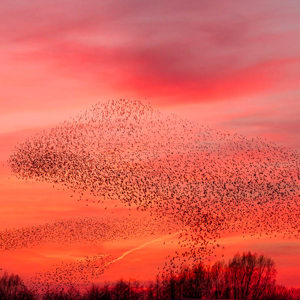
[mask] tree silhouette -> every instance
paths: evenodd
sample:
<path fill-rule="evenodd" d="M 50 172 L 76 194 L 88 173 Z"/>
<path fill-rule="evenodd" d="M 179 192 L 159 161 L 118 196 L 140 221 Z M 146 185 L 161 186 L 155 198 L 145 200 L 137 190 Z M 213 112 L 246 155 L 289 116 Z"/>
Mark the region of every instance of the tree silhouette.
<path fill-rule="evenodd" d="M 275 284 L 275 279 L 276 271 L 274 266 L 274 262 L 269 258 L 267 258 L 262 255 L 253 254 L 249 252 L 242 255 L 237 254 L 229 263 L 228 267 L 227 274 L 226 273 L 228 284 L 232 287 L 233 295 L 234 299 L 260 299 L 264 298 L 267 294 L 269 290 L 273 288 Z"/>
<path fill-rule="evenodd" d="M 293 289 L 289 289 L 283 286 L 276 285 L 275 280 L 276 271 L 273 260 L 264 256 L 249 252 L 247 253 L 237 254 L 227 263 L 220 261 L 211 266 L 207 266 L 201 263 L 193 267 L 186 266 L 180 271 L 176 273 L 172 272 L 165 274 L 161 274 L 156 277 L 156 281 L 145 287 L 141 286 L 138 282 L 125 281 L 121 280 L 110 285 L 99 286 L 93 285 L 84 292 L 72 287 L 58 291 L 50 290 L 41 295 L 34 295 L 28 290 L 19 276 L 5 273 L 0 277 L 0 300 L 16 300 L 20 299 L 25 300 L 33 299 L 56 300 L 97 300 L 154 300 L 189 299 L 222 299 L 285 300 L 300 299 L 300 290 Z"/>
<path fill-rule="evenodd" d="M 0 275 L 0 299 L 5 299 L 9 300 L 20 299 L 28 300 L 34 298 L 32 293 L 27 289 L 23 282 L 18 275 L 9 275 L 9 274 L 5 272 L 1 277 Z"/>
<path fill-rule="evenodd" d="M 105 286 L 101 288 L 94 285 L 87 291 L 85 299 L 88 300 L 97 300 L 95 299 L 104 300 L 111 300 L 112 298 L 112 296 L 108 285 L 105 285 Z"/>
<path fill-rule="evenodd" d="M 247 252 L 249 253 L 237 254 L 227 264 L 223 261 L 217 262 L 211 267 L 200 264 L 192 268 L 185 268 L 175 276 L 171 271 L 169 277 L 163 279 L 159 299 L 189 298 L 190 299 L 257 299 L 271 299 L 280 293 L 284 299 L 289 299 L 286 295 L 288 290 L 279 289 L 275 284 L 275 278 L 276 272 L 273 260 L 262 255 L 258 255 L 255 253 Z"/>

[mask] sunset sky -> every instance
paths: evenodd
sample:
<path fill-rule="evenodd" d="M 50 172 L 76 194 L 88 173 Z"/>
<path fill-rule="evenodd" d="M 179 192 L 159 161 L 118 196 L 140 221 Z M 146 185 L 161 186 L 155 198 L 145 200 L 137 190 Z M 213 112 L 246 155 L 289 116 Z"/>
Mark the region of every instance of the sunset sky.
<path fill-rule="evenodd" d="M 56 219 L 83 215 L 90 216 L 102 213 L 100 208 L 91 207 L 87 208 L 66 198 L 64 193 L 38 183 L 25 184 L 10 176 L 6 162 L 15 144 L 34 132 L 51 127 L 99 101 L 122 98 L 146 101 L 161 109 L 213 127 L 240 133 L 250 137 L 258 136 L 294 149 L 300 150 L 300 0 L 209 1 L 193 1 L 87 0 L 2 0 L 0 6 L 0 163 L 0 228 L 37 224 Z M 299 248 L 299 241 L 269 241 L 264 243 L 236 240 L 232 244 L 259 252 L 263 251 L 276 259 L 282 271 L 280 279 L 282 283 L 300 286 L 295 274 L 299 273 L 299 265 L 294 264 Z M 0 254 L 0 269 L 2 260 L 5 266 L 16 272 L 20 271 L 17 265 L 28 268 L 27 255 L 34 262 L 36 252 L 22 252 L 16 262 L 8 259 L 12 254 Z M 150 259 L 160 261 L 165 254 L 159 247 L 140 251 L 140 258 L 131 267 L 132 257 L 122 262 L 124 268 L 136 276 L 140 261 L 152 250 L 157 254 Z M 114 279 L 112 268 L 106 278 Z M 291 255 L 284 260 L 287 251 Z M 151 260 L 145 268 L 151 268 Z"/>
<path fill-rule="evenodd" d="M 0 6 L 0 37 L 1 41 L 0 58 L 1 67 L 0 72 L 1 92 L 0 129 L 2 133 L 53 124 L 96 102 L 114 98 L 137 98 L 191 117 L 199 121 L 246 134 L 263 136 L 286 145 L 299 148 L 299 131 L 300 31 L 300 5 L 298 1 L 217 1 L 190 1 L 184 4 L 180 1 L 67 1 L 27 1 L 3 0 Z"/>

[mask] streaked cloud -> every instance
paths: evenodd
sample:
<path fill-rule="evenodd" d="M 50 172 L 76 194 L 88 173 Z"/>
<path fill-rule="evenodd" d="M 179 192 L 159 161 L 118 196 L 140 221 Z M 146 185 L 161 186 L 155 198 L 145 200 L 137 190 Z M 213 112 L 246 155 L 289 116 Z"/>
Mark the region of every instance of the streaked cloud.
<path fill-rule="evenodd" d="M 231 104 L 232 99 L 237 100 L 241 112 L 248 109 L 240 98 L 251 98 L 256 107 L 245 120 L 243 114 L 235 117 L 232 123 L 237 131 L 245 132 L 246 122 L 250 132 L 256 123 L 265 122 L 272 140 L 277 131 L 290 134 L 290 121 L 288 113 L 278 119 L 277 113 L 263 120 L 256 112 L 264 109 L 266 103 L 277 103 L 276 94 L 290 94 L 299 92 L 300 64 L 300 41 L 298 37 L 300 32 L 300 6 L 298 1 L 261 1 L 243 2 L 229 1 L 218 3 L 207 1 L 190 1 L 184 4 L 180 1 L 165 2 L 125 1 L 36 1 L 25 2 L 4 0 L 0 14 L 1 65 L 0 79 L 3 84 L 0 92 L 1 114 L 27 113 L 17 123 L 30 123 L 29 115 L 42 113 L 45 121 L 44 111 L 50 111 L 49 119 L 57 112 L 62 113 L 69 110 L 78 110 L 99 100 L 111 98 L 145 98 L 159 106 L 171 107 L 175 104 L 180 107 L 184 104 L 198 104 L 211 105 L 210 110 L 223 106 L 220 102 Z M 291 109 L 292 114 L 295 107 L 289 107 L 286 101 L 282 101 L 285 110 Z M 228 115 L 233 115 L 236 108 L 226 109 Z M 217 120 L 209 121 L 214 124 L 221 123 Z"/>

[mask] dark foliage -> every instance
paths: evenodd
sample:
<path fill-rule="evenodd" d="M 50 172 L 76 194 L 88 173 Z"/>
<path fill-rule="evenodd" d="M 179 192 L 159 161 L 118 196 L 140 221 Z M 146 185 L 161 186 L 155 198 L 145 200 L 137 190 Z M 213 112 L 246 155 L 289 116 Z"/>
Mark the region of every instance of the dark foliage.
<path fill-rule="evenodd" d="M 5 273 L 0 276 L 0 299 L 11 300 L 17 299 L 21 299 L 25 300 L 34 299 L 33 293 L 30 292 L 26 287 L 23 282 L 18 275 L 10 275 L 5 272 Z"/>
<path fill-rule="evenodd" d="M 38 297 L 33 295 L 26 287 L 20 278 L 16 275 L 9 275 L 5 272 L 0 278 L 0 299 L 41 299 L 48 300 L 52 299 L 57 300 L 71 299 L 80 300 L 132 300 L 197 299 L 249 299 L 277 300 L 300 299 L 300 291 L 296 289 L 290 289 L 275 284 L 276 271 L 272 260 L 261 255 L 253 254 L 249 252 L 241 255 L 237 254 L 228 263 L 222 262 L 218 262 L 211 266 L 207 266 L 200 264 L 192 268 L 186 267 L 176 274 L 170 271 L 168 275 L 158 276 L 156 281 L 145 287 L 141 286 L 138 282 L 130 282 L 121 280 L 111 285 L 106 285 L 102 287 L 94 285 L 83 292 L 72 287 L 66 290 L 56 291 L 48 291 Z"/>
<path fill-rule="evenodd" d="M 299 290 L 289 289 L 276 285 L 275 281 L 276 271 L 272 260 L 261 255 L 253 254 L 249 252 L 241 255 L 237 254 L 227 264 L 224 262 L 217 262 L 211 267 L 200 264 L 193 268 L 187 268 L 183 270 L 176 276 L 172 274 L 162 281 L 158 290 L 156 290 L 157 299 L 243 299 L 247 300 L 254 299 L 299 299 Z"/>

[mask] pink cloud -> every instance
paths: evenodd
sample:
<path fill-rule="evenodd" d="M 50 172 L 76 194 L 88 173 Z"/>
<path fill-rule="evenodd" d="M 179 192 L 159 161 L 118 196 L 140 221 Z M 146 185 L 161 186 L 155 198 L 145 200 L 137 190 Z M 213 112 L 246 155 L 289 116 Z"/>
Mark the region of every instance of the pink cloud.
<path fill-rule="evenodd" d="M 219 101 L 230 103 L 233 98 L 252 97 L 258 108 L 262 105 L 257 101 L 263 96 L 269 97 L 278 93 L 299 91 L 300 65 L 299 19 L 300 5 L 295 2 L 270 1 L 243 3 L 228 1 L 217 5 L 210 1 L 192 1 L 183 6 L 181 1 L 171 1 L 173 3 L 129 1 L 119 1 L 103 2 L 74 0 L 72 4 L 68 1 L 32 1 L 26 4 L 16 1 L 4 1 L 0 14 L 1 19 L 0 30 L 2 45 L 0 52 L 0 80 L 4 83 L 0 91 L 1 113 L 10 113 L 28 111 L 37 113 L 45 111 L 54 112 L 80 109 L 102 99 L 115 97 L 144 98 L 160 106 L 182 105 L 188 103 L 212 103 Z M 270 119 L 270 126 L 277 121 L 275 117 Z M 24 116 L 24 126 L 26 126 L 26 116 Z"/>

